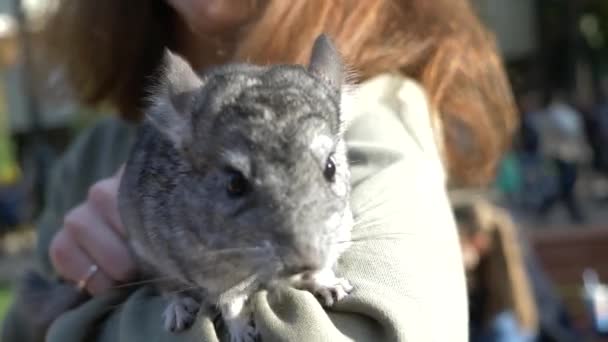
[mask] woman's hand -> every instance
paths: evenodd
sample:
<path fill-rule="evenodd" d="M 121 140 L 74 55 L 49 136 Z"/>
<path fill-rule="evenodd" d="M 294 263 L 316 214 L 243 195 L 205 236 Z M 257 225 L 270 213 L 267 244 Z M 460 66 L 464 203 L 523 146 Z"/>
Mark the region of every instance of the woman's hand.
<path fill-rule="evenodd" d="M 117 194 L 122 172 L 122 168 L 113 176 L 95 183 L 89 190 L 87 198 L 84 202 L 71 210 L 64 218 L 64 224 L 62 228 L 55 236 L 50 245 L 50 255 L 52 263 L 59 274 L 65 279 L 76 283 L 81 282 L 89 293 L 93 295 L 101 293 L 118 284 L 131 281 L 136 272 L 136 266 L 127 246 L 125 230 L 120 218 L 117 205 Z"/>

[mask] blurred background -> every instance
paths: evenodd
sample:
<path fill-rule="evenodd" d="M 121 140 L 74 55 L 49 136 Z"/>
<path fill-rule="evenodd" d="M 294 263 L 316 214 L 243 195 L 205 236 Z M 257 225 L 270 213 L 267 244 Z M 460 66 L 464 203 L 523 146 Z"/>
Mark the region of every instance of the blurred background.
<path fill-rule="evenodd" d="M 496 328 L 487 341 L 519 341 L 523 339 L 501 339 L 501 331 L 510 329 L 504 314 L 513 318 L 520 331 L 536 331 L 534 339 L 552 341 L 600 340 L 608 331 L 608 293 L 600 282 L 608 279 L 608 147 L 608 69 L 608 0 L 472 0 L 480 16 L 495 33 L 506 65 L 521 116 L 521 126 L 510 152 L 504 156 L 492 189 L 453 189 L 452 196 L 470 282 L 472 325 Z M 36 55 L 38 24 L 53 1 L 45 0 L 0 0 L 0 318 L 10 300 L 12 284 L 23 269 L 31 265 L 35 239 L 32 228 L 43 204 L 46 181 L 51 164 L 63 152 L 70 141 L 100 113 L 77 105 L 70 96 L 70 89 L 63 81 L 61 69 L 46 65 Z"/>

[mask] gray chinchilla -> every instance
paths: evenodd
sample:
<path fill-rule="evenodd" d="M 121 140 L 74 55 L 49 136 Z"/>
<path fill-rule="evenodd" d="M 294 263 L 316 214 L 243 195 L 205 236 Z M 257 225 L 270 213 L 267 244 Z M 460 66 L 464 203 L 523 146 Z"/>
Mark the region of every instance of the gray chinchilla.
<path fill-rule="evenodd" d="M 349 205 L 350 179 L 347 161 L 341 103 L 344 72 L 340 56 L 329 38 L 322 34 L 315 42 L 308 67 L 293 65 L 258 66 L 247 64 L 229 64 L 198 74 L 181 58 L 169 52 L 165 53 L 165 69 L 158 86 L 153 89 L 145 120 L 139 131 L 137 141 L 126 165 L 119 192 L 119 207 L 133 250 L 147 276 L 166 279 L 157 287 L 170 300 L 163 315 L 165 327 L 172 331 L 184 330 L 192 324 L 201 305 L 217 306 L 232 341 L 253 341 L 256 335 L 248 300 L 256 290 L 290 286 L 313 292 L 327 307 L 347 295 L 352 288 L 348 281 L 335 275 L 334 268 L 338 258 L 348 245 L 353 220 Z"/>

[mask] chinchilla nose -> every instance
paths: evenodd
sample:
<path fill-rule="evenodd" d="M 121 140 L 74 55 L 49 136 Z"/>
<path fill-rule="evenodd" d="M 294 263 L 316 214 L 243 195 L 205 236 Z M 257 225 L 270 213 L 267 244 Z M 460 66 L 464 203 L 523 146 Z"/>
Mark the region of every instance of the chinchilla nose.
<path fill-rule="evenodd" d="M 314 245 L 312 238 L 294 237 L 293 235 L 288 237 L 284 237 L 284 243 L 281 244 L 281 250 L 282 258 L 286 271 L 293 274 L 318 270 L 322 265 L 322 261 L 321 254 L 318 249 Z"/>

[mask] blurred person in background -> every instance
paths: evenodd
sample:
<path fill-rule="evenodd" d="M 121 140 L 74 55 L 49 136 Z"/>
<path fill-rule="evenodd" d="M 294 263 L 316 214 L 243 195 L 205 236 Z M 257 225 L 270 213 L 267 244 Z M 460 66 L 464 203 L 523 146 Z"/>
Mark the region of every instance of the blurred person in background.
<path fill-rule="evenodd" d="M 549 104 L 544 113 L 545 118 L 539 128 L 543 154 L 552 160 L 553 164 L 557 171 L 559 190 L 545 199 L 539 209 L 541 216 L 546 216 L 556 203 L 563 202 L 573 222 L 580 223 L 584 221 L 584 216 L 575 191 L 580 166 L 590 160 L 590 151 L 586 141 L 582 115 L 568 101 L 567 93 L 562 90 L 557 90 L 552 93 Z"/>
<path fill-rule="evenodd" d="M 603 78 L 599 83 L 598 95 L 595 103 L 584 103 L 578 106 L 583 114 L 585 131 L 592 154 L 592 166 L 598 171 L 605 175 L 604 176 L 608 175 L 608 152 L 605 147 L 608 146 L 608 78 Z"/>
<path fill-rule="evenodd" d="M 457 222 L 466 273 L 469 298 L 470 342 L 519 341 L 535 341 L 539 331 L 538 314 L 533 295 L 532 286 L 526 272 L 521 249 L 516 240 L 514 228 L 505 213 L 488 202 L 476 200 L 470 203 L 453 203 L 455 216 Z"/>
<path fill-rule="evenodd" d="M 84 279 L 90 267 L 98 267 L 81 289 L 91 296 L 85 303 L 51 321 L 36 317 L 50 310 L 48 304 L 19 297 L 4 323 L 3 341 L 29 341 L 33 332 L 50 342 L 81 341 L 175 341 L 217 339 L 211 317 L 201 313 L 194 327 L 179 335 L 162 331 L 161 314 L 167 304 L 145 284 L 129 292 L 117 286 L 134 281 L 137 270 L 128 249 L 115 201 L 121 167 L 127 157 L 137 123 L 142 119 L 142 103 L 160 68 L 163 49 L 168 48 L 185 57 L 197 70 L 235 60 L 262 63 L 306 63 L 313 40 L 323 31 L 332 37 L 347 63 L 359 76 L 358 100 L 347 115 L 357 117 L 347 128 L 347 145 L 359 156 L 351 168 L 354 183 L 352 205 L 359 222 L 378 222 L 374 229 L 378 237 L 359 241 L 357 251 L 347 252 L 341 260 L 341 273 L 353 282 L 356 291 L 330 311 L 322 311 L 316 298 L 302 291 L 287 291 L 278 302 L 256 296 L 255 323 L 264 341 L 316 341 L 323 340 L 466 341 L 468 336 L 466 288 L 457 235 L 445 189 L 446 185 L 485 184 L 494 177 L 497 162 L 506 148 L 516 123 L 513 100 L 492 35 L 483 27 L 467 0 L 356 0 L 334 1 L 172 0 L 160 1 L 138 0 L 63 0 L 46 27 L 51 58 L 65 67 L 83 104 L 111 104 L 119 115 L 104 119 L 82 134 L 54 168 L 46 208 L 38 224 L 40 265 L 46 274 L 70 286 Z M 371 197 L 380 204 L 369 211 L 360 209 Z M 391 228 L 400 230 L 397 238 L 381 239 Z M 48 333 L 35 330 L 40 322 L 51 323 Z M 366 233 L 354 226 L 354 237 Z"/>
<path fill-rule="evenodd" d="M 556 294 L 551 283 L 530 248 L 525 235 L 521 233 L 508 212 L 500 208 L 483 198 L 453 201 L 453 208 L 458 227 L 464 264 L 467 275 L 467 284 L 469 296 L 470 342 L 567 342 L 580 340 L 580 334 L 573 326 L 560 298 Z"/>
<path fill-rule="evenodd" d="M 514 148 L 514 152 L 521 168 L 521 192 L 518 198 L 518 204 L 525 210 L 536 213 L 546 198 L 554 193 L 555 189 L 555 181 L 547 167 L 547 162 L 545 157 L 542 153 L 542 139 L 540 129 L 541 129 L 545 118 L 541 90 L 534 87 L 520 91 L 517 101 L 521 119 L 519 130 Z"/>
<path fill-rule="evenodd" d="M 542 108 L 541 95 L 539 90 L 535 89 L 529 89 L 518 96 L 518 106 L 522 118 L 520 124 L 520 138 L 519 149 L 523 154 L 532 158 L 537 159 L 540 151 L 540 139 L 537 120 L 539 115 L 541 115 Z"/>
<path fill-rule="evenodd" d="M 538 190 L 541 181 L 540 172 L 542 165 L 540 151 L 540 138 L 536 122 L 539 111 L 541 109 L 539 92 L 531 89 L 518 96 L 518 105 L 521 117 L 520 129 L 518 138 L 517 150 L 522 167 L 523 181 L 522 189 L 525 192 L 522 197 L 524 207 L 528 208 L 535 208 L 540 201 L 537 197 L 543 192 Z"/>

